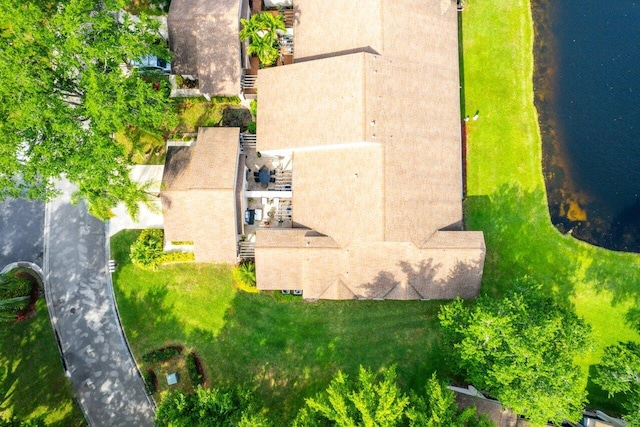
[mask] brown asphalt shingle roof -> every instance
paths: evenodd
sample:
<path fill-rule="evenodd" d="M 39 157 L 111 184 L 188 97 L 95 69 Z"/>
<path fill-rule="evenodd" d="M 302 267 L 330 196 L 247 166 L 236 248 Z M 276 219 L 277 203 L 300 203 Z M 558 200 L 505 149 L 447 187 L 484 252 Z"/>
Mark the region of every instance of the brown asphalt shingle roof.
<path fill-rule="evenodd" d="M 241 4 L 240 0 L 172 0 L 168 15 L 169 47 L 173 54 L 172 61 L 172 70 L 174 74 L 192 75 L 198 78 L 200 91 L 215 96 L 234 96 L 240 94 L 241 64 L 241 54 L 239 36 L 239 9 Z"/>
<path fill-rule="evenodd" d="M 188 147 L 168 147 L 161 193 L 164 217 L 165 237 L 166 241 L 193 241 L 196 261 L 236 262 L 237 256 L 237 238 L 235 181 L 239 162 L 239 128 L 208 128 L 200 127 L 196 145 Z"/>
<path fill-rule="evenodd" d="M 313 0 L 296 1 L 295 53 L 296 64 L 259 71 L 261 108 L 258 123 L 257 149 L 263 151 L 293 150 L 293 222 L 324 235 L 319 246 L 314 240 L 285 230 L 259 230 L 256 239 L 257 285 L 263 289 L 303 289 L 305 298 L 355 298 L 422 299 L 472 298 L 478 294 L 486 251 L 482 232 L 442 231 L 462 229 L 462 184 L 457 15 L 456 0 L 357 0 L 329 8 Z"/>

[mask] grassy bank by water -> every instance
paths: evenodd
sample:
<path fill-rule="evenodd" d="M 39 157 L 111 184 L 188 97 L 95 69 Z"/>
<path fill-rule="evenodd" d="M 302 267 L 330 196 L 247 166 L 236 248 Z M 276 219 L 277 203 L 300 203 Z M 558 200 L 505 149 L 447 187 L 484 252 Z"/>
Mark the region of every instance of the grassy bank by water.
<path fill-rule="evenodd" d="M 479 119 L 468 121 L 468 196 L 465 208 L 468 228 L 485 232 L 487 254 L 482 291 L 497 296 L 507 290 L 514 280 L 526 274 L 547 286 L 549 291 L 574 304 L 577 312 L 587 320 L 593 328 L 591 349 L 576 349 L 578 360 L 586 375 L 599 360 L 603 348 L 620 340 L 636 340 L 640 338 L 625 321 L 625 316 L 632 315 L 640 299 L 640 256 L 614 252 L 591 246 L 559 233 L 551 223 L 547 207 L 541 160 L 541 142 L 534 103 L 532 76 L 534 60 L 532 48 L 534 34 L 529 0 L 488 0 L 472 2 L 462 14 L 461 39 L 463 50 L 464 110 L 471 116 L 479 109 Z M 616 409 L 599 389 L 589 382 L 590 402 L 593 406 Z"/>

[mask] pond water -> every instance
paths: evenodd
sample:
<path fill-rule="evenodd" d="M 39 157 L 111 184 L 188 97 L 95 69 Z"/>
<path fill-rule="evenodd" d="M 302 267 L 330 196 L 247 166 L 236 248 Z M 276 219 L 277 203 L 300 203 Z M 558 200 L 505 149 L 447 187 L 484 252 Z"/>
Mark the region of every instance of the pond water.
<path fill-rule="evenodd" d="M 532 0 L 536 37 L 534 50 L 536 64 L 534 77 L 535 97 L 543 143 L 543 165 L 552 222 L 562 231 L 593 244 L 616 250 L 640 252 L 640 1 L 570 0 Z"/>

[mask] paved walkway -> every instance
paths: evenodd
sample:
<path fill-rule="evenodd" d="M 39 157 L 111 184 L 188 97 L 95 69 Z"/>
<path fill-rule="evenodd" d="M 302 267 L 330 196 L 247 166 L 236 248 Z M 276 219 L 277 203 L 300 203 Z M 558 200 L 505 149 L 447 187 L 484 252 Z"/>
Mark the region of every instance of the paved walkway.
<path fill-rule="evenodd" d="M 154 208 L 151 210 L 147 204 L 140 202 L 138 205 L 140 210 L 137 221 L 133 221 L 129 215 L 127 210 L 122 202 L 113 210 L 114 217 L 109 220 L 109 236 L 113 236 L 120 231 L 126 229 L 163 228 L 163 224 L 162 205 L 159 197 L 153 201 Z M 131 177 L 134 182 L 143 183 L 153 182 L 153 184 L 148 188 L 148 192 L 159 193 L 161 188 L 161 183 L 164 169 L 164 165 L 136 165 L 131 168 Z"/>
<path fill-rule="evenodd" d="M 87 213 L 84 203 L 74 207 L 69 201 L 72 188 L 67 184 L 60 184 L 64 194 L 47 205 L 45 221 L 45 238 L 44 270 L 47 277 L 47 301 L 51 318 L 58 335 L 69 376 L 87 420 L 93 426 L 153 426 L 154 408 L 146 394 L 125 341 L 117 316 L 110 277 L 106 270 L 107 256 L 105 225 Z"/>

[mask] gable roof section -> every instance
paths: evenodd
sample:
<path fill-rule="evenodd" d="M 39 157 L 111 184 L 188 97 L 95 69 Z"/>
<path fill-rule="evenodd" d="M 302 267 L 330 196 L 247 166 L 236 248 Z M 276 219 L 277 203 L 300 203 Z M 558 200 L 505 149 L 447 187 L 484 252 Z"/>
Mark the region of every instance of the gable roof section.
<path fill-rule="evenodd" d="M 295 61 L 304 61 L 332 55 L 360 51 L 365 51 L 405 61 L 429 62 L 444 65 L 440 60 L 448 61 L 446 57 L 452 49 L 457 50 L 457 9 L 456 0 L 433 0 L 427 1 L 405 0 L 354 0 L 331 6 L 316 0 L 295 0 L 294 5 L 296 16 L 294 28 Z"/>
<path fill-rule="evenodd" d="M 188 147 L 169 147 L 165 167 L 161 191 L 165 229 L 165 240 L 170 241 L 193 241 L 196 260 L 201 261 L 235 262 L 237 257 L 237 237 L 235 185 L 236 174 L 239 163 L 239 128 L 206 128 L 200 127 L 196 145 Z"/>
<path fill-rule="evenodd" d="M 241 2 L 237 0 L 172 0 L 168 14 L 169 46 L 173 54 L 172 63 L 172 73 L 193 75 L 198 78 L 200 92 L 217 96 L 234 96 L 240 93 L 241 65 L 241 55 L 239 37 L 239 10 Z"/>
<path fill-rule="evenodd" d="M 383 196 L 384 174 L 384 148 L 379 144 L 369 143 L 355 146 L 342 146 L 332 149 L 295 152 L 293 156 L 293 176 L 294 200 L 293 221 L 303 226 L 310 227 L 318 232 L 332 237 L 342 247 L 353 241 L 379 241 L 384 239 L 384 200 Z"/>
<path fill-rule="evenodd" d="M 331 5 L 315 0 L 295 0 L 296 19 L 294 23 L 294 57 L 296 61 L 341 52 L 353 52 L 357 50 L 365 50 L 381 53 L 383 38 L 382 24 L 382 6 L 383 0 L 352 0 Z"/>
<path fill-rule="evenodd" d="M 265 151 L 277 149 L 307 149 L 322 146 L 360 142 L 367 140 L 364 130 L 365 108 L 364 54 L 355 54 L 277 67 L 267 68 L 259 70 L 259 98 L 269 101 L 261 104 L 258 119 L 257 143 L 260 151 Z"/>
<path fill-rule="evenodd" d="M 267 246 L 263 241 L 272 239 L 274 235 L 282 235 L 276 239 L 291 242 L 286 235 L 290 231 L 278 230 L 258 230 L 255 249 L 256 253 L 257 281 L 262 289 L 303 289 L 305 298 L 312 299 L 378 298 L 391 299 L 449 299 L 457 297 L 472 298 L 477 296 L 486 252 L 482 232 L 447 232 L 438 238 L 444 241 L 449 236 L 456 235 L 451 244 L 435 248 L 420 249 L 410 243 L 394 242 L 369 242 L 355 243 L 345 248 L 314 245 L 308 245 L 303 241 L 298 245 L 279 246 L 273 239 Z"/>
<path fill-rule="evenodd" d="M 259 118 L 258 149 L 262 151 L 293 149 L 301 160 L 313 155 L 313 173 L 295 163 L 294 178 L 300 180 L 306 173 L 337 175 L 333 163 L 341 158 L 332 149 L 344 149 L 345 154 L 355 147 L 366 157 L 365 142 L 383 147 L 381 173 L 383 240 L 388 241 L 409 241 L 420 247 L 438 229 L 460 226 L 462 219 L 462 180 L 457 52 L 454 47 L 450 68 L 424 63 L 398 61 L 367 53 L 358 53 L 306 62 L 260 71 L 261 97 L 270 101 L 262 104 Z M 332 193 L 329 186 L 338 191 L 343 183 L 338 179 L 327 181 L 325 186 L 297 187 L 296 198 L 317 200 Z M 337 211 L 345 200 L 334 197 L 325 200 L 325 209 Z M 304 225 L 326 233 L 320 224 L 303 221 Z M 415 102 L 409 102 L 406 94 L 411 94 Z M 362 189 L 366 192 L 371 183 L 366 183 Z M 380 236 L 373 227 L 372 234 Z M 345 161 L 340 164 L 347 170 Z"/>

